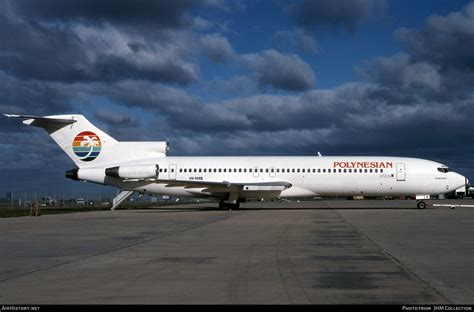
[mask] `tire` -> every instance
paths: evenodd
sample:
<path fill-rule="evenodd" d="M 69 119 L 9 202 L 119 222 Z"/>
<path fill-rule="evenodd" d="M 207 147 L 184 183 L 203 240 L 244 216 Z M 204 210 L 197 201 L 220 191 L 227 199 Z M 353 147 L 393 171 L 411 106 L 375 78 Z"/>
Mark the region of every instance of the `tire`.
<path fill-rule="evenodd" d="M 425 209 L 426 207 L 426 203 L 422 201 L 421 201 L 417 203 L 417 208 L 420 209 Z"/>
<path fill-rule="evenodd" d="M 238 200 L 237 203 L 233 204 L 230 205 L 231 209 L 235 209 L 236 210 L 240 208 L 240 203 Z"/>

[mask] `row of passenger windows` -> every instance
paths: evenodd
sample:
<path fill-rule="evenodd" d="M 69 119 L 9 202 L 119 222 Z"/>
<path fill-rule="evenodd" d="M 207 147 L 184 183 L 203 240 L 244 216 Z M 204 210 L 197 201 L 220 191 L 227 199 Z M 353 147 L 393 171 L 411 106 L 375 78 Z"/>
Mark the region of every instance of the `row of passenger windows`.
<path fill-rule="evenodd" d="M 178 172 L 182 173 L 227 173 L 225 172 L 243 173 L 263 172 L 270 173 L 268 172 L 275 173 L 382 173 L 385 171 L 382 169 L 319 169 L 321 168 L 315 169 L 285 168 L 268 168 L 264 169 L 252 168 L 246 169 L 248 168 L 202 168 L 180 168 Z M 167 172 L 167 168 L 161 169 L 160 167 L 159 172 Z M 174 172 L 174 169 L 171 169 L 171 172 Z"/>

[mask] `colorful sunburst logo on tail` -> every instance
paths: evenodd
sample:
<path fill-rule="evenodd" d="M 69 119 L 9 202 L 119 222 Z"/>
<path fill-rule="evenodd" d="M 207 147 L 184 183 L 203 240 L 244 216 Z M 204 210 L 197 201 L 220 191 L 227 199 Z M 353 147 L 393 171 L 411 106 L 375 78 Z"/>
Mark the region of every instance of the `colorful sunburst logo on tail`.
<path fill-rule="evenodd" d="M 84 131 L 75 136 L 73 143 L 73 150 L 74 154 L 80 158 L 80 160 L 88 162 L 94 160 L 100 154 L 101 148 L 101 141 L 98 135 L 90 131 Z"/>

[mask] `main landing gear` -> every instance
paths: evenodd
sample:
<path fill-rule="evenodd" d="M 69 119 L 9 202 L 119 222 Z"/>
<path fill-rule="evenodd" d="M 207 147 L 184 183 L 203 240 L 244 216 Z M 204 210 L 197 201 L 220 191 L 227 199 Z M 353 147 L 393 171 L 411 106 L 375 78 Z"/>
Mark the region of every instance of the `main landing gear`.
<path fill-rule="evenodd" d="M 240 205 L 240 202 L 238 201 L 235 203 L 227 203 L 223 201 L 220 201 L 219 204 L 219 209 L 227 210 L 238 209 L 239 209 Z"/>
<path fill-rule="evenodd" d="M 426 207 L 426 203 L 423 201 L 418 201 L 417 204 L 417 208 L 420 209 L 425 209 Z"/>

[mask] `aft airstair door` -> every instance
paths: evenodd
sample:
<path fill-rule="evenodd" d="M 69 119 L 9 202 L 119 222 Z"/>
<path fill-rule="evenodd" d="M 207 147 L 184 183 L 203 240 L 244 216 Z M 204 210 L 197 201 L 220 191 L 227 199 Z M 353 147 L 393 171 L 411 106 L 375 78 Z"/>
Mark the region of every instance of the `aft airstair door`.
<path fill-rule="evenodd" d="M 396 166 L 396 171 L 397 169 L 396 176 L 397 181 L 405 181 L 406 176 L 405 169 L 405 164 L 403 163 L 397 163 Z"/>

